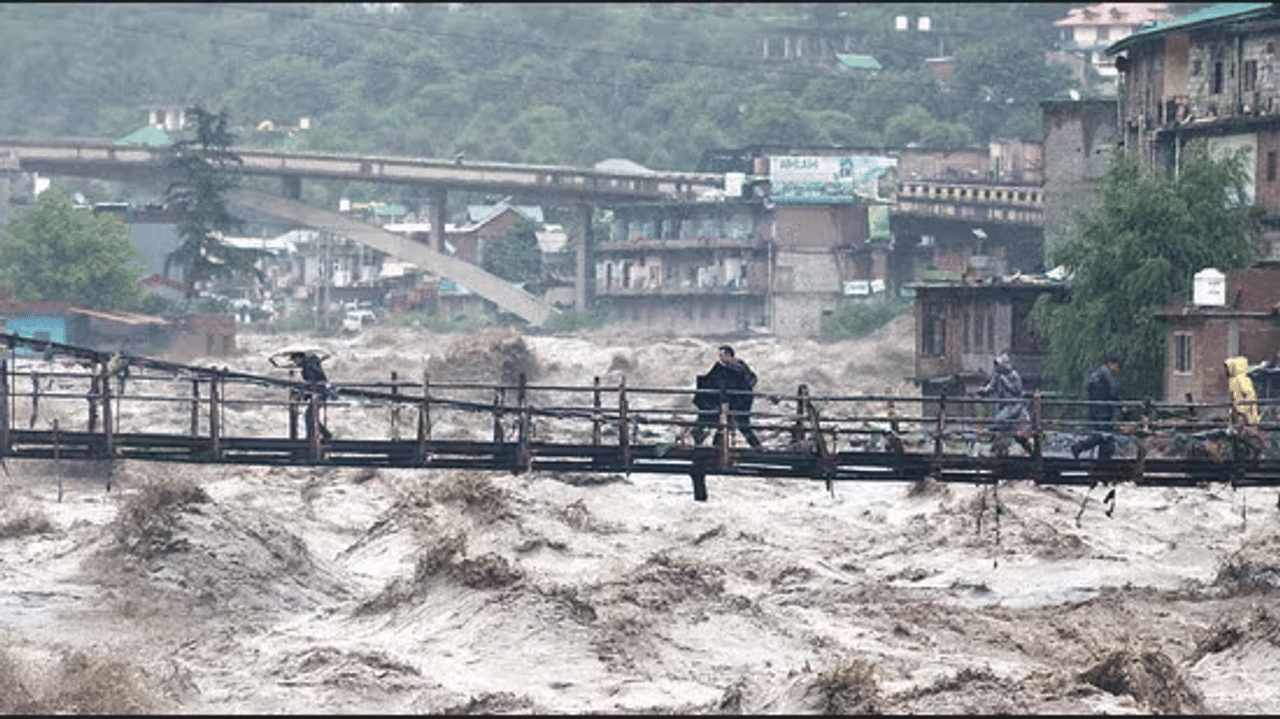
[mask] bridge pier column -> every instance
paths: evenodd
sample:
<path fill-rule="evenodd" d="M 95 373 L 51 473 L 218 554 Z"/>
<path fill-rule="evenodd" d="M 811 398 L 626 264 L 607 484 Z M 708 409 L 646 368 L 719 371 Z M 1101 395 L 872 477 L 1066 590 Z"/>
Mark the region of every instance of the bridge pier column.
<path fill-rule="evenodd" d="M 438 186 L 428 187 L 425 208 L 430 226 L 430 234 L 429 241 L 431 249 L 436 252 L 441 252 L 444 245 L 445 221 L 447 194 L 446 188 Z"/>
<path fill-rule="evenodd" d="M 0 232 L 7 228 L 10 217 L 10 193 L 12 180 L 20 174 L 20 169 L 17 156 L 7 153 L 0 153 Z"/>
<path fill-rule="evenodd" d="M 281 178 L 282 184 L 282 195 L 288 199 L 297 200 L 301 200 L 301 177 L 295 176 L 284 176 Z"/>
<path fill-rule="evenodd" d="M 593 205 L 587 204 L 580 204 L 575 207 L 576 220 L 573 229 L 573 239 L 575 247 L 575 292 L 574 303 L 575 309 L 582 311 L 586 309 L 589 294 L 587 286 L 588 246 L 591 229 L 591 220 L 593 212 Z"/>

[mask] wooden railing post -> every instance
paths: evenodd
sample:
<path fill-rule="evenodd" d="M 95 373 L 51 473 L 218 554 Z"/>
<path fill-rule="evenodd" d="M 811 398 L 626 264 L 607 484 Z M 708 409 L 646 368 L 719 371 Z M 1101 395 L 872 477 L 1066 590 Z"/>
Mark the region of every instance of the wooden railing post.
<path fill-rule="evenodd" d="M 29 373 L 32 384 L 31 405 L 31 413 L 29 419 L 28 428 L 34 428 L 38 419 L 39 404 L 40 384 L 40 374 L 33 370 Z"/>
<path fill-rule="evenodd" d="M 525 373 L 520 373 L 518 381 L 517 404 L 519 413 L 518 426 L 518 440 L 515 473 L 521 473 L 530 469 L 532 458 L 530 451 L 531 430 L 530 413 L 527 395 L 527 381 Z"/>
<path fill-rule="evenodd" d="M 629 431 L 628 403 L 626 391 L 626 379 L 624 375 L 620 380 L 618 405 L 619 409 L 619 422 L 618 429 L 622 460 L 627 472 L 629 473 L 631 460 L 631 449 Z"/>
<path fill-rule="evenodd" d="M 729 466 L 729 447 L 731 440 L 728 417 L 729 409 L 725 395 L 725 391 L 722 387 L 720 395 L 721 402 L 718 420 L 718 434 L 716 435 L 720 440 L 717 450 L 718 466 L 723 469 Z"/>
<path fill-rule="evenodd" d="M 200 380 L 196 378 L 191 379 L 192 393 L 192 398 L 190 408 L 190 435 L 193 437 L 199 437 L 199 409 L 201 397 L 200 396 Z"/>
<path fill-rule="evenodd" d="M 419 410 L 417 434 L 417 463 L 421 465 L 426 461 L 428 454 L 426 448 L 431 431 L 429 377 L 429 373 L 424 369 L 423 374 L 423 387 Z"/>
<path fill-rule="evenodd" d="M 309 419 L 307 431 L 308 448 L 312 461 L 318 461 L 322 455 L 321 436 L 320 427 L 322 420 L 320 413 L 321 403 L 321 389 L 314 389 L 306 393 L 309 411 L 305 413 Z"/>
<path fill-rule="evenodd" d="M 805 424 L 807 416 L 807 409 L 808 389 L 807 384 L 800 384 L 797 393 L 797 397 L 795 419 L 792 431 L 792 440 L 795 450 L 799 451 L 804 441 L 805 433 Z"/>
<path fill-rule="evenodd" d="M 498 444 L 505 442 L 505 435 L 502 425 L 502 407 L 504 400 L 505 388 L 500 385 L 495 388 L 493 403 L 493 443 Z"/>
<path fill-rule="evenodd" d="M 592 444 L 598 446 L 601 441 L 601 427 L 602 423 L 600 377 L 596 376 L 593 381 L 593 403 L 592 426 Z"/>
<path fill-rule="evenodd" d="M 96 432 L 98 415 L 99 387 L 100 380 L 98 372 L 95 369 L 90 376 L 90 386 L 88 396 L 88 413 L 87 432 L 92 433 Z"/>
<path fill-rule="evenodd" d="M 400 403 L 393 399 L 390 414 L 390 425 L 389 438 L 394 441 L 400 439 L 399 426 L 399 419 L 401 411 Z M 395 396 L 399 395 L 398 377 L 398 373 L 393 370 L 390 375 L 391 379 L 391 394 Z"/>
<path fill-rule="evenodd" d="M 211 451 L 215 457 L 220 456 L 220 443 L 221 429 L 219 419 L 221 407 L 220 396 L 222 388 L 220 386 L 220 374 L 216 369 L 210 377 L 209 410 L 208 420 Z"/>
<path fill-rule="evenodd" d="M 935 460 L 940 462 L 944 447 L 944 436 L 946 428 L 946 393 L 944 392 L 939 395 L 938 412 L 935 431 L 934 450 Z"/>
<path fill-rule="evenodd" d="M 1042 422 L 1043 414 L 1043 403 L 1041 391 L 1037 389 L 1033 394 L 1032 409 L 1032 429 L 1033 455 L 1035 462 L 1035 480 L 1038 484 L 1043 481 L 1044 475 L 1043 439 L 1044 435 Z"/>
<path fill-rule="evenodd" d="M 10 441 L 9 383 L 8 361 L 0 357 L 0 396 L 0 459 L 9 453 Z"/>
<path fill-rule="evenodd" d="M 110 377 L 107 372 L 107 365 L 103 363 L 99 382 L 101 391 L 102 403 L 104 444 L 103 448 L 105 456 L 110 457 L 114 455 L 112 404 L 111 397 L 112 397 Z"/>
<path fill-rule="evenodd" d="M 299 436 L 298 419 L 299 407 L 302 397 L 301 391 L 295 387 L 290 386 L 288 392 L 288 420 L 289 436 L 290 440 L 297 440 Z M 289 370 L 289 380 L 291 383 L 295 380 L 294 370 Z"/>

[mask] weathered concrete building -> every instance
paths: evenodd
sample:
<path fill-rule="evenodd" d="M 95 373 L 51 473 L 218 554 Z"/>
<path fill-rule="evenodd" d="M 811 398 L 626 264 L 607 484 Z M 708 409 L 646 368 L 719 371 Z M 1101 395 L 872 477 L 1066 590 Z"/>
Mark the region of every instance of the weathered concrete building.
<path fill-rule="evenodd" d="M 1022 376 L 1025 391 L 1031 392 L 1041 386 L 1047 342 L 1034 332 L 1029 317 L 1034 301 L 1046 294 L 1061 299 L 1067 292 L 1066 284 L 1041 276 L 1022 276 L 1008 279 L 994 278 L 984 282 L 954 281 L 925 282 L 914 285 L 915 296 L 916 354 L 914 379 L 926 396 L 945 394 L 953 396 L 971 393 L 983 385 L 991 373 L 995 356 L 1007 352 Z"/>
<path fill-rule="evenodd" d="M 1265 209 L 1263 240 L 1268 249 L 1253 267 L 1226 274 L 1220 300 L 1179 303 L 1161 313 L 1169 325 L 1165 389 L 1168 397 L 1181 399 L 1189 394 L 1199 401 L 1220 401 L 1228 389 L 1222 363 L 1227 356 L 1245 355 L 1253 364 L 1272 357 L 1280 346 L 1280 337 L 1271 314 L 1280 297 L 1275 264 L 1280 257 L 1280 80 L 1275 53 L 1280 40 L 1280 6 L 1271 3 L 1213 5 L 1186 16 L 1139 30 L 1108 48 L 1121 72 L 1120 112 L 1124 147 L 1153 165 L 1175 174 L 1188 143 L 1204 141 L 1215 154 L 1243 153 L 1248 197 Z"/>
<path fill-rule="evenodd" d="M 1070 234 L 1079 213 L 1091 207 L 1094 203 L 1099 182 L 1110 164 L 1121 138 L 1118 129 L 1118 106 L 1115 100 L 1042 101 L 1045 167 L 1043 186 L 1044 250 L 1046 254 L 1061 245 Z"/>

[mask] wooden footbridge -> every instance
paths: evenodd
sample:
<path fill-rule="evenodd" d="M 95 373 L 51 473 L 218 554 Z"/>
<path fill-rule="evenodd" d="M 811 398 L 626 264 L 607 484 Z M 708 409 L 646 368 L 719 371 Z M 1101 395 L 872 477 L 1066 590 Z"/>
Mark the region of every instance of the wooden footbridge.
<path fill-rule="evenodd" d="M 823 481 L 828 489 L 839 481 L 935 481 L 989 484 L 1005 479 L 1029 479 L 1039 483 L 1086 485 L 1131 481 L 1141 485 L 1192 486 L 1218 481 L 1240 486 L 1280 486 L 1280 461 L 1263 452 L 1232 452 L 1232 434 L 1217 442 L 1218 452 L 1197 452 L 1198 439 L 1224 428 L 1221 422 L 1196 420 L 1222 408 L 1211 404 L 1128 404 L 1121 408 L 1142 418 L 1123 427 L 1115 460 L 1073 459 L 1069 443 L 1088 429 L 1077 419 L 1086 402 L 1030 398 L 1033 452 L 992 453 L 988 448 L 990 401 L 969 397 L 811 396 L 803 384 L 792 397 L 758 395 L 751 419 L 765 446 L 751 450 L 730 431 L 728 441 L 695 447 L 688 436 L 697 416 L 691 401 L 693 388 L 603 387 L 598 378 L 588 387 L 531 385 L 522 376 L 510 383 L 434 383 L 425 372 L 421 380 L 332 384 L 328 393 L 315 392 L 293 376 L 258 375 L 0 334 L 9 352 L 0 362 L 0 457 L 48 460 L 134 460 L 184 463 L 418 468 L 513 472 L 678 474 L 692 477 L 695 500 L 707 499 L 707 475 L 795 478 Z M 335 433 L 327 440 L 304 420 L 309 414 Z M 725 429 L 730 414 L 724 404 L 711 423 Z"/>

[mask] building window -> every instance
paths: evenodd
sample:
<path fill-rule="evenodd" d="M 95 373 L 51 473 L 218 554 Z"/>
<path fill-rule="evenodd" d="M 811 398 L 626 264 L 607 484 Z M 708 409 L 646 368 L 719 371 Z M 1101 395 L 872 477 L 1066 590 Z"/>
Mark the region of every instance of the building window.
<path fill-rule="evenodd" d="M 971 309 L 963 314 L 963 347 L 965 353 L 971 353 L 973 350 L 973 314 Z"/>
<path fill-rule="evenodd" d="M 1102 27 L 1098 27 L 1096 31 L 1097 37 L 1098 42 L 1109 40 L 1110 36 L 1110 28 L 1104 26 Z"/>
<path fill-rule="evenodd" d="M 1257 60 L 1247 60 L 1244 65 L 1244 75 L 1243 80 L 1245 92 L 1252 92 L 1256 90 L 1257 84 Z"/>
<path fill-rule="evenodd" d="M 945 354 L 945 317 L 943 305 L 939 303 L 931 303 L 925 305 L 922 313 L 923 319 L 921 331 L 921 353 L 925 356 L 941 356 Z"/>
<path fill-rule="evenodd" d="M 1276 179 L 1277 169 L 1277 155 L 1276 151 L 1267 151 L 1266 168 L 1266 180 L 1273 183 Z"/>
<path fill-rule="evenodd" d="M 1211 94 L 1221 94 L 1223 91 L 1223 84 L 1224 80 L 1223 73 L 1223 61 L 1214 62 Z"/>
<path fill-rule="evenodd" d="M 995 316 L 995 309 L 991 308 L 988 312 L 987 317 L 987 335 L 986 337 L 987 351 L 994 354 L 995 350 L 995 331 L 996 327 Z"/>
<path fill-rule="evenodd" d="M 1048 341 L 1037 332 L 1031 318 L 1034 300 L 1015 302 L 1011 308 L 1011 335 L 1010 340 L 1012 352 L 1019 354 L 1027 354 L 1048 352 Z"/>
<path fill-rule="evenodd" d="M 1180 374 L 1190 374 L 1192 370 L 1192 334 L 1181 332 L 1175 334 L 1175 373 Z"/>
<path fill-rule="evenodd" d="M 1074 28 L 1067 27 L 1062 29 L 1061 34 L 1061 39 L 1066 42 L 1074 42 Z"/>
<path fill-rule="evenodd" d="M 1199 59 L 1194 59 L 1191 66 L 1191 76 L 1197 76 L 1201 75 L 1202 71 L 1202 61 Z"/>

